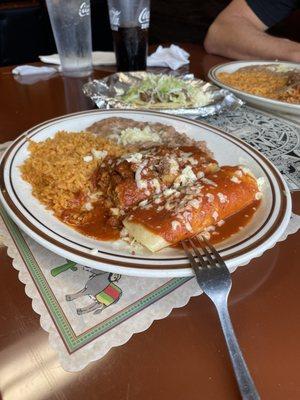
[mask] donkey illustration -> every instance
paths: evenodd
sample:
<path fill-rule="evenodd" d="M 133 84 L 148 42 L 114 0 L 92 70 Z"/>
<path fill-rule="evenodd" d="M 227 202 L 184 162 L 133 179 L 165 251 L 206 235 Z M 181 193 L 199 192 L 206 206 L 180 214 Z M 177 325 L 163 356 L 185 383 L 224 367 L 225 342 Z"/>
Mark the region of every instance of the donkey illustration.
<path fill-rule="evenodd" d="M 76 310 L 78 315 L 94 311 L 94 313 L 98 313 L 107 307 L 117 302 L 120 298 L 122 294 L 122 290 L 114 283 L 120 281 L 121 275 L 99 271 L 93 270 L 92 274 L 83 288 L 77 292 L 73 294 L 66 295 L 66 300 L 71 301 L 86 295 L 90 297 L 94 301 L 87 306 L 80 308 Z"/>

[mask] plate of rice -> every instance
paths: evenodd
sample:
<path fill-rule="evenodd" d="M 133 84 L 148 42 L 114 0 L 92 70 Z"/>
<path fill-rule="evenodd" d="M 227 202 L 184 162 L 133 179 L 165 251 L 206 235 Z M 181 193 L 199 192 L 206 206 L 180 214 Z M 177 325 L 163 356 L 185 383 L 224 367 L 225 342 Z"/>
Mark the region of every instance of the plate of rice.
<path fill-rule="evenodd" d="M 250 104 L 259 107 L 275 111 L 298 115 L 300 112 L 300 69 L 299 64 L 288 62 L 260 61 L 236 61 L 219 65 L 210 69 L 208 75 L 209 79 L 218 86 L 230 90 L 238 97 Z"/>

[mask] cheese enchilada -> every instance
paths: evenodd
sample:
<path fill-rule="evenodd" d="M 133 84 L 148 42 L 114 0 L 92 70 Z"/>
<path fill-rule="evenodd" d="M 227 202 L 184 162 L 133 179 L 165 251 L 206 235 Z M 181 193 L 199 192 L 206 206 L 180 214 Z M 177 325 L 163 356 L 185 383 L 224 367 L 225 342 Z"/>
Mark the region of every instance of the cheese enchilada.
<path fill-rule="evenodd" d="M 125 219 L 124 224 L 130 235 L 150 250 L 154 252 L 204 231 L 206 228 L 223 223 L 225 219 L 242 210 L 261 196 L 255 178 L 242 168 L 226 166 L 220 168 L 217 172 L 211 173 L 187 186 L 178 189 L 167 195 L 162 194 L 149 203 L 140 205 L 131 212 L 129 216 Z"/>

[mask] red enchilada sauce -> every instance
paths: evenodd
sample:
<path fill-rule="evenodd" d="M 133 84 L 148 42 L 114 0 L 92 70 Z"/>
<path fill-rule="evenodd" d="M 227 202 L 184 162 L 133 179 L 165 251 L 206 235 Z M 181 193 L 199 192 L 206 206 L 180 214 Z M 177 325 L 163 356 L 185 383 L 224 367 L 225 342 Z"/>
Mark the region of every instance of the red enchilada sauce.
<path fill-rule="evenodd" d="M 101 203 L 96 203 L 93 210 L 89 212 L 88 220 L 82 225 L 72 226 L 78 231 L 83 234 L 102 241 L 113 241 L 119 239 L 121 227 L 115 226 L 114 228 L 109 220 L 111 216 Z M 254 202 L 237 213 L 226 219 L 224 224 L 221 226 L 216 225 L 215 230 L 211 234 L 210 242 L 214 244 L 218 243 L 227 239 L 232 235 L 236 233 L 248 224 L 256 211 L 260 203 L 260 200 Z M 182 247 L 179 243 L 178 245 L 174 245 L 174 247 Z"/>
<path fill-rule="evenodd" d="M 84 234 L 100 240 L 103 241 L 113 241 L 119 239 L 120 235 L 119 233 L 120 231 L 118 228 L 113 226 L 112 224 L 108 223 L 111 216 L 108 211 L 110 211 L 104 208 L 100 205 L 96 205 L 93 210 L 89 214 L 89 220 L 82 225 L 75 226 L 75 229 Z"/>
<path fill-rule="evenodd" d="M 210 242 L 214 244 L 221 242 L 227 239 L 234 234 L 238 232 L 248 224 L 255 213 L 260 204 L 261 200 L 257 200 L 237 213 L 226 219 L 224 224 L 221 226 L 216 226 L 215 231 L 211 233 Z"/>
<path fill-rule="evenodd" d="M 119 226 L 118 221 L 112 221 L 113 218 L 110 213 L 108 208 L 104 204 L 101 200 L 93 204 L 93 209 L 90 211 L 84 214 L 84 217 L 81 223 L 78 223 L 76 219 L 74 219 L 74 223 L 72 216 L 74 212 L 76 215 L 76 209 L 69 210 L 63 214 L 61 218 L 62 222 L 66 223 L 79 232 L 83 234 L 94 238 L 103 241 L 111 241 L 118 240 L 120 236 L 120 230 Z M 77 213 L 81 213 L 80 207 Z"/>

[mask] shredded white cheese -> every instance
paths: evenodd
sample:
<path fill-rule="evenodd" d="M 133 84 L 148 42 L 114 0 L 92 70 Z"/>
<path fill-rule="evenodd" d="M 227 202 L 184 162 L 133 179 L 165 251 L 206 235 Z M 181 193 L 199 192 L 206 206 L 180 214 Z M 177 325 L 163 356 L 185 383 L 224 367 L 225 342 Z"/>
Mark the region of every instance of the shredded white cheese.
<path fill-rule="evenodd" d="M 193 208 L 198 209 L 200 205 L 200 201 L 197 199 L 193 199 L 187 203 L 193 207 Z"/>
<path fill-rule="evenodd" d="M 213 218 L 216 222 L 217 220 L 219 215 L 217 211 L 214 211 L 212 215 Z"/>
<path fill-rule="evenodd" d="M 168 201 L 165 205 L 165 209 L 168 211 L 172 210 L 174 207 L 175 206 L 170 203 Z"/>
<path fill-rule="evenodd" d="M 167 197 L 171 195 L 176 192 L 176 190 L 171 188 L 167 188 L 169 189 L 164 190 L 163 195 Z"/>
<path fill-rule="evenodd" d="M 181 150 L 180 155 L 183 159 L 187 159 L 192 156 L 193 153 L 189 152 L 184 152 L 182 151 Z"/>
<path fill-rule="evenodd" d="M 181 173 L 176 179 L 174 183 L 174 187 L 178 187 L 181 185 L 185 186 L 186 185 L 195 181 L 197 178 L 192 169 L 190 165 L 187 165 L 182 171 Z"/>
<path fill-rule="evenodd" d="M 235 183 L 238 184 L 242 183 L 240 182 L 242 181 L 235 176 L 232 176 L 230 180 Z"/>
<path fill-rule="evenodd" d="M 174 175 L 177 174 L 179 169 L 179 165 L 177 161 L 173 159 L 169 159 L 170 171 L 170 173 Z"/>
<path fill-rule="evenodd" d="M 208 198 L 208 202 L 211 203 L 214 201 L 214 195 L 210 193 L 207 193 L 206 196 Z"/>
<path fill-rule="evenodd" d="M 129 234 L 126 228 L 124 226 L 120 232 L 120 236 L 121 238 L 128 237 L 129 235 Z"/>
<path fill-rule="evenodd" d="M 155 188 L 156 195 L 157 194 L 159 194 L 161 190 L 160 182 L 159 182 L 157 178 L 155 178 L 150 181 L 151 186 Z"/>
<path fill-rule="evenodd" d="M 176 220 L 174 220 L 171 222 L 172 230 L 178 230 L 176 229 L 181 227 L 181 226 L 180 222 Z"/>
<path fill-rule="evenodd" d="M 215 229 L 215 226 L 211 225 L 209 226 L 205 229 L 207 232 L 211 232 L 215 231 L 216 227 Z"/>
<path fill-rule="evenodd" d="M 243 176 L 243 172 L 240 170 L 236 170 L 235 173 L 236 176 L 240 178 Z"/>
<path fill-rule="evenodd" d="M 245 166 L 241 165 L 240 164 L 239 169 L 246 175 L 248 175 L 254 178 L 255 178 L 255 177 L 249 168 Z"/>
<path fill-rule="evenodd" d="M 189 157 L 188 160 L 189 161 L 191 165 L 197 165 L 198 164 L 198 160 L 194 159 L 193 157 Z"/>
<path fill-rule="evenodd" d="M 144 160 L 140 165 L 136 171 L 135 176 L 135 180 L 138 188 L 141 189 L 147 188 L 147 183 L 146 181 L 142 179 L 142 172 L 147 163 L 147 160 Z"/>
<path fill-rule="evenodd" d="M 97 151 L 96 149 L 92 149 L 91 152 L 93 155 L 95 159 L 102 159 L 106 157 L 108 153 L 106 150 L 101 150 Z"/>
<path fill-rule="evenodd" d="M 98 191 L 94 193 L 93 193 L 89 196 L 91 200 L 95 201 L 96 200 L 101 196 L 103 195 L 103 192 L 99 191 Z"/>
<path fill-rule="evenodd" d="M 120 209 L 118 208 L 110 208 L 111 214 L 115 216 L 118 216 L 120 213 Z"/>
<path fill-rule="evenodd" d="M 123 158 L 130 163 L 140 163 L 142 159 L 143 156 L 142 153 L 134 153 L 127 155 L 127 156 Z"/>
<path fill-rule="evenodd" d="M 192 228 L 191 224 L 187 221 L 185 221 L 185 226 L 188 231 L 192 232 Z"/>
<path fill-rule="evenodd" d="M 255 199 L 258 200 L 260 200 L 263 196 L 261 192 L 257 192 L 255 195 Z"/>
<path fill-rule="evenodd" d="M 187 211 L 184 211 L 182 215 L 183 215 L 183 218 L 187 221 L 191 221 L 192 217 L 192 216 L 191 212 Z"/>
<path fill-rule="evenodd" d="M 217 193 L 217 195 L 221 203 L 224 203 L 228 201 L 228 197 L 222 193 L 218 192 L 220 193 Z"/>
<path fill-rule="evenodd" d="M 87 202 L 86 204 L 85 202 L 84 208 L 88 211 L 90 211 L 94 208 L 91 202 Z"/>
<path fill-rule="evenodd" d="M 259 177 L 257 180 L 257 185 L 260 191 L 261 191 L 265 183 L 265 178 L 263 177 Z"/>
<path fill-rule="evenodd" d="M 140 208 L 141 207 L 145 206 L 148 202 L 147 198 L 146 200 L 141 201 L 139 204 Z"/>
<path fill-rule="evenodd" d="M 83 157 L 84 162 L 88 162 L 86 163 L 93 161 L 93 156 L 89 155 L 87 155 Z"/>
<path fill-rule="evenodd" d="M 202 182 L 203 182 L 209 185 L 216 187 L 218 186 L 216 182 L 213 181 L 204 177 L 202 178 Z"/>

